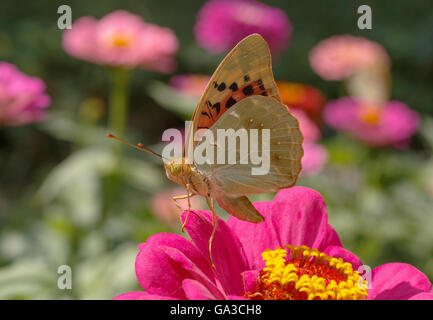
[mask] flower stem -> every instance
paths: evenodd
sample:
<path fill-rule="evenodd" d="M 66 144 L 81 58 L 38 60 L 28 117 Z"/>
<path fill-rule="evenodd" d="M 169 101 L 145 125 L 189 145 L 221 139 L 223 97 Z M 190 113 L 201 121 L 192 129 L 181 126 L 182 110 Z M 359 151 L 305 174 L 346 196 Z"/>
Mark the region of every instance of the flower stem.
<path fill-rule="evenodd" d="M 109 98 L 109 113 L 108 124 L 110 132 L 122 138 L 125 136 L 125 130 L 127 117 L 128 105 L 129 83 L 129 71 L 119 67 L 111 70 L 111 78 L 112 82 L 111 87 L 111 92 Z M 121 160 L 123 147 L 121 143 L 114 143 L 114 149 L 120 161 Z"/>
<path fill-rule="evenodd" d="M 128 107 L 129 82 L 130 72 L 124 68 L 118 67 L 110 69 L 111 83 L 109 98 L 108 126 L 109 132 L 121 138 L 125 137 Z M 121 182 L 121 177 L 123 153 L 123 144 L 116 141 L 110 141 L 112 149 L 113 157 L 115 162 L 113 170 L 106 178 L 104 182 L 104 208 L 102 211 L 102 216 L 99 223 L 102 225 L 119 197 L 119 186 Z"/>

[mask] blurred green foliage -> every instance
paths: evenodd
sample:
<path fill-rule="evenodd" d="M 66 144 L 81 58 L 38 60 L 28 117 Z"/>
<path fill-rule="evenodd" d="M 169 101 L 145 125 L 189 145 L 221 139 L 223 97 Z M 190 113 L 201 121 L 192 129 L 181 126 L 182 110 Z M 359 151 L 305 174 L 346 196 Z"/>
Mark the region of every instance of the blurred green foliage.
<path fill-rule="evenodd" d="M 105 138 L 109 72 L 102 67 L 77 60 L 67 55 L 61 48 L 62 31 L 57 28 L 57 7 L 65 2 L 41 1 L 1 1 L 0 6 L 0 60 L 16 64 L 23 72 L 43 78 L 53 101 L 48 119 L 43 123 L 15 128 L 0 128 L 0 298 L 37 299 L 93 298 L 106 299 L 121 293 L 138 289 L 134 269 L 136 246 L 152 234 L 171 230 L 153 217 L 148 199 L 159 190 L 170 186 L 157 159 L 125 148 L 124 163 L 120 168 L 109 148 L 113 142 Z M 275 79 L 311 84 L 324 91 L 329 99 L 338 98 L 341 89 L 340 84 L 321 80 L 311 69 L 308 62 L 308 51 L 319 41 L 331 35 L 347 33 L 363 36 L 381 43 L 392 58 L 392 98 L 403 101 L 422 114 L 423 125 L 410 150 L 372 149 L 327 129 L 324 142 L 330 153 L 329 165 L 319 175 L 302 178 L 299 183 L 313 188 L 322 193 L 328 206 L 329 220 L 339 234 L 345 247 L 355 253 L 367 264 L 373 267 L 388 262 L 404 262 L 412 264 L 433 278 L 433 119 L 433 12 L 425 1 L 304 1 L 271 0 L 264 2 L 284 9 L 295 28 L 290 47 L 274 64 Z M 172 28 L 178 37 L 180 44 L 177 73 L 212 73 L 223 55 L 213 56 L 197 46 L 192 31 L 202 1 L 105 0 L 70 2 L 74 20 L 85 15 L 99 18 L 115 9 L 124 9 L 139 14 L 147 21 Z M 194 107 L 193 101 L 181 100 L 165 86 L 170 76 L 142 70 L 133 70 L 131 79 L 130 110 L 127 129 L 129 141 L 139 141 L 157 148 L 162 133 L 166 128 L 183 127 L 183 120 L 190 116 Z M 369 4 L 373 11 L 373 30 L 358 30 L 356 8 L 362 4 Z M 57 289 L 57 267 L 64 264 L 71 265 L 73 272 L 73 290 Z M 271 199 L 272 194 L 256 198 Z"/>

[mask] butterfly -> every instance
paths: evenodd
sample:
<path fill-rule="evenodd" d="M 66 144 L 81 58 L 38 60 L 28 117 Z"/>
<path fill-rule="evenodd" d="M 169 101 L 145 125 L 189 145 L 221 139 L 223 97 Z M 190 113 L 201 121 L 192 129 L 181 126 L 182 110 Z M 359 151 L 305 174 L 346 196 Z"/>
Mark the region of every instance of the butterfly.
<path fill-rule="evenodd" d="M 259 34 L 252 34 L 239 42 L 227 55 L 213 74 L 193 114 L 191 122 L 186 134 L 182 158 L 163 161 L 167 177 L 172 181 L 186 187 L 187 194 L 173 200 L 188 199 L 188 213 L 184 221 L 182 231 L 187 222 L 190 206 L 190 197 L 199 195 L 204 197 L 212 213 L 213 228 L 209 241 L 209 254 L 212 265 L 212 242 L 217 224 L 217 216 L 214 207 L 214 199 L 218 202 L 219 206 L 236 218 L 254 223 L 261 223 L 265 219 L 255 208 L 246 196 L 250 195 L 273 192 L 295 185 L 301 170 L 301 161 L 303 154 L 303 137 L 297 120 L 289 111 L 288 107 L 283 105 L 273 76 L 270 51 L 266 42 Z M 219 129 L 248 130 L 255 129 L 259 132 L 268 129 L 270 133 L 269 141 L 263 152 L 268 152 L 270 161 L 267 173 L 262 175 L 251 175 L 252 164 L 240 162 L 240 146 L 236 144 L 236 150 L 227 150 L 236 154 L 236 163 L 219 163 L 211 162 L 199 163 L 189 160 L 193 158 L 193 152 L 198 148 L 216 151 L 222 146 L 203 139 L 195 139 L 197 133 L 209 131 L 216 137 Z M 156 154 L 139 143 L 136 147 L 151 153 Z M 259 149 L 263 145 L 259 142 Z"/>

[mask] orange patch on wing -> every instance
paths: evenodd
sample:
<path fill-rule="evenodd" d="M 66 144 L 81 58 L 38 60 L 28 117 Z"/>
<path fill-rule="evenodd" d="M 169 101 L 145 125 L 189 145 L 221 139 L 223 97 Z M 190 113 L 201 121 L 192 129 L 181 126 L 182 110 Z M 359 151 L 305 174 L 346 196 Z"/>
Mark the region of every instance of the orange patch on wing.
<path fill-rule="evenodd" d="M 245 84 L 241 87 L 234 91 L 232 91 L 228 88 L 224 89 L 231 93 L 220 101 L 212 103 L 208 99 L 200 109 L 197 115 L 197 129 L 209 129 L 221 116 L 221 115 L 236 103 L 245 98 L 249 96 L 256 95 L 260 95 L 267 96 L 272 94 L 271 90 L 267 90 L 264 86 L 262 80 L 258 80 Z"/>

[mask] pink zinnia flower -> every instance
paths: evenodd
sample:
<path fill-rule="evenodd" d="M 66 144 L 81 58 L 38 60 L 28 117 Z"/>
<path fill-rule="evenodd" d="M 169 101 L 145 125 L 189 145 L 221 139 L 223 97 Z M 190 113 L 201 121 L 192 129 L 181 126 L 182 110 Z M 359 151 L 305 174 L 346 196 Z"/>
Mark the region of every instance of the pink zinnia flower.
<path fill-rule="evenodd" d="M 324 94 L 319 90 L 312 86 L 299 83 L 291 82 L 277 81 L 277 85 L 280 95 L 282 99 L 283 103 L 291 108 L 299 109 L 303 111 L 312 119 L 316 122 L 320 122 L 321 113 L 326 101 Z"/>
<path fill-rule="evenodd" d="M 41 79 L 34 77 L 30 77 L 21 72 L 12 64 L 5 62 L 0 62 L 0 125 L 15 126 L 43 120 L 45 116 L 46 108 L 50 105 L 51 99 L 45 92 L 45 84 Z"/>
<path fill-rule="evenodd" d="M 212 258 L 216 268 L 210 266 L 208 242 L 212 230 L 211 212 L 203 211 L 191 211 L 186 227 L 192 242 L 178 235 L 166 233 L 153 235 L 144 243 L 140 245 L 135 265 L 138 280 L 145 291 L 131 292 L 120 295 L 115 299 L 324 299 L 367 299 L 405 299 L 433 299 L 432 286 L 427 277 L 413 266 L 401 263 L 388 263 L 372 270 L 369 283 L 365 283 L 356 270 L 363 264 L 354 254 L 343 248 L 336 232 L 328 223 L 325 203 L 319 193 L 311 189 L 299 187 L 279 191 L 272 202 L 259 202 L 254 204 L 257 209 L 265 218 L 264 223 L 254 224 L 231 217 L 226 222 L 219 218 L 212 249 Z"/>
<path fill-rule="evenodd" d="M 379 44 L 362 37 L 357 37 L 349 35 L 341 35 L 331 37 L 322 41 L 313 48 L 310 53 L 310 63 L 313 70 L 321 77 L 326 80 L 343 80 L 361 69 L 370 67 L 373 65 L 389 68 L 390 64 L 390 59 L 385 49 Z"/>
<path fill-rule="evenodd" d="M 306 115 L 306 113 L 299 109 L 290 109 L 290 112 L 298 119 L 299 123 L 300 129 L 304 137 L 304 142 L 303 147 L 304 151 L 304 155 L 302 159 L 302 175 L 312 175 L 317 174 L 322 170 L 328 159 L 328 153 L 326 148 L 316 142 L 321 139 L 321 133 L 319 129 L 315 123 Z"/>
<path fill-rule="evenodd" d="M 70 30 L 66 30 L 63 36 L 63 46 L 66 52 L 74 57 L 94 63 L 113 66 L 136 67 L 163 72 L 170 72 L 174 70 L 176 65 L 174 58 L 178 48 L 178 42 L 176 37 L 172 30 L 144 22 L 140 16 L 121 10 L 117 10 L 105 16 L 99 21 L 91 17 L 82 17 L 77 19 Z"/>
<path fill-rule="evenodd" d="M 285 13 L 281 10 L 253 0 L 211 0 L 203 6 L 198 15 L 198 19 L 194 28 L 194 32 L 199 45 L 213 53 L 217 53 L 231 49 L 241 40 L 245 37 L 251 34 L 256 33 L 260 34 L 267 42 L 273 54 L 278 54 L 288 46 L 289 41 L 292 31 L 292 26 Z"/>
<path fill-rule="evenodd" d="M 169 86 L 170 86 L 180 93 L 191 97 L 199 99 L 203 94 L 208 83 L 211 77 L 209 75 L 195 74 L 185 74 L 181 75 L 176 75 L 171 78 L 169 82 Z"/>
<path fill-rule="evenodd" d="M 406 105 L 398 101 L 391 101 L 381 104 L 352 99 L 353 98 L 345 97 L 328 103 L 323 112 L 323 117 L 326 123 L 337 130 L 342 131 L 372 146 L 382 147 L 384 146 L 403 147 L 407 146 L 410 137 L 417 131 L 420 121 L 418 114 Z"/>

